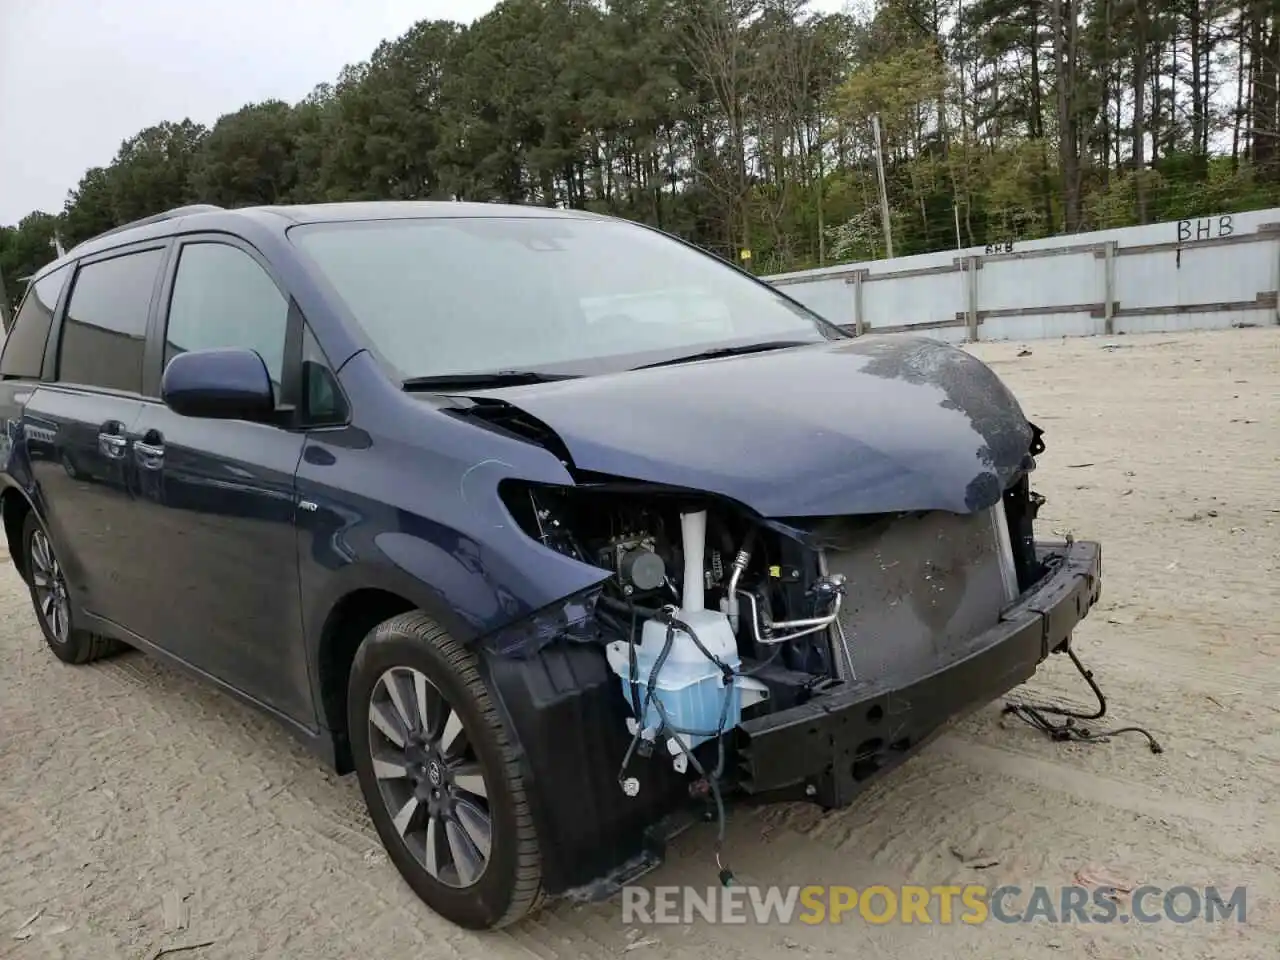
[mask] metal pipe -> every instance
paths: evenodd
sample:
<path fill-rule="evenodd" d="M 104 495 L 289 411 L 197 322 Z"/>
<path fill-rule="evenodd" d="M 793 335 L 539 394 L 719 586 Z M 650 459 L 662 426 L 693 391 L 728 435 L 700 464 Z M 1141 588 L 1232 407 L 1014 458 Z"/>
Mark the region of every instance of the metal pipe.
<path fill-rule="evenodd" d="M 756 527 L 750 527 L 746 535 L 742 545 L 734 559 L 726 591 L 726 612 L 732 629 L 736 632 L 738 628 L 738 607 L 737 602 L 738 584 L 750 561 L 752 553 L 752 548 L 756 535 Z"/>
<path fill-rule="evenodd" d="M 785 621 L 776 621 L 771 624 L 773 628 L 798 628 L 814 626 L 825 626 L 831 624 L 834 614 L 818 617 Z M 824 582 L 837 589 L 834 609 L 838 612 L 843 594 L 841 588 L 846 580 L 843 574 L 835 574 L 823 578 L 820 583 Z"/>
<path fill-rule="evenodd" d="M 745 547 L 739 550 L 735 557 L 727 587 L 727 590 L 730 595 L 736 594 L 738 583 L 750 560 L 750 551 Z"/>
<path fill-rule="evenodd" d="M 775 622 L 772 627 L 794 628 L 801 627 L 781 637 L 762 638 L 759 631 L 760 619 L 756 597 L 748 591 L 737 592 L 746 597 L 751 606 L 752 634 L 756 643 L 763 645 L 774 645 L 787 642 L 823 630 L 836 621 L 842 605 L 843 593 L 836 593 L 831 614 L 822 617 L 800 620 Z"/>

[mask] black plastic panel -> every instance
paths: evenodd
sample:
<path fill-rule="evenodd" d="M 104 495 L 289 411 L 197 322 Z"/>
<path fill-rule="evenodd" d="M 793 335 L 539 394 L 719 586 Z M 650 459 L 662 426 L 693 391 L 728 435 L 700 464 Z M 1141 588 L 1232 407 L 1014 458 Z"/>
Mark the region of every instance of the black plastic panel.
<path fill-rule="evenodd" d="M 617 778 L 631 738 L 626 728 L 627 708 L 616 677 L 610 672 L 601 647 L 565 645 L 547 649 L 531 660 L 488 659 L 487 667 L 525 755 L 525 772 L 544 863 L 544 889 L 553 896 L 597 882 L 643 854 L 661 839 L 646 836 L 647 829 L 675 810 L 689 806 L 688 779 L 675 773 L 666 754 L 655 751 L 652 758 L 633 757 L 626 772 L 641 782 L 637 797 L 626 797 Z"/>

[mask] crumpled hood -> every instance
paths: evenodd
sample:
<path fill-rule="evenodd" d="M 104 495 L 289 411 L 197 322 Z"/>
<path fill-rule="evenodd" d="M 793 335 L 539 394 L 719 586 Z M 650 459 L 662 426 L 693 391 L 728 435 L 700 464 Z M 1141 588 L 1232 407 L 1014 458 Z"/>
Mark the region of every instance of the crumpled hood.
<path fill-rule="evenodd" d="M 467 396 L 500 399 L 554 429 L 579 469 L 729 496 L 769 518 L 828 516 L 939 509 L 965 514 L 992 506 L 1027 465 L 1033 431 L 1015 398 L 989 367 L 957 347 L 927 338 L 889 334 L 544 384 L 471 392 Z"/>

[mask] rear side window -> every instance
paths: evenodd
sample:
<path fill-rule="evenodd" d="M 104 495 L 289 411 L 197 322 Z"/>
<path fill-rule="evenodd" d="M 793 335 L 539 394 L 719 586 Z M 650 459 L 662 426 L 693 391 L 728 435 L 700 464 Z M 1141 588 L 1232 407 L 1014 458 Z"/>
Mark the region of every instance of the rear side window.
<path fill-rule="evenodd" d="M 58 377 L 60 381 L 141 393 L 146 328 L 153 289 L 164 251 L 154 249 L 124 255 L 82 266 L 74 282 L 61 337 Z"/>
<path fill-rule="evenodd" d="M 39 378 L 42 371 L 43 359 L 56 305 L 70 270 L 64 266 L 37 281 L 29 288 L 16 316 L 4 347 L 3 355 L 0 359 L 0 378 Z"/>

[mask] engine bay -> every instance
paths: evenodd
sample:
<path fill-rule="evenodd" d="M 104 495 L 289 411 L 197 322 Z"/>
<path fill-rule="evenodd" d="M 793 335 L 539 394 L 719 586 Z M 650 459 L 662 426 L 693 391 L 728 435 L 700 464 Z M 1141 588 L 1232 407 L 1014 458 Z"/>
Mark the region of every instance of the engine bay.
<path fill-rule="evenodd" d="M 765 664 L 818 679 L 836 675 L 824 631 L 833 622 L 832 609 L 838 598 L 819 572 L 818 555 L 802 543 L 712 499 L 612 485 L 561 488 L 521 485 L 505 493 L 506 502 L 522 528 L 554 550 L 611 572 L 598 599 L 597 617 L 618 636 L 638 642 L 645 621 L 661 615 L 664 608 L 679 607 L 692 587 L 701 593 L 701 607 L 726 615 L 743 662 L 754 667 Z M 703 517 L 691 558 L 683 522 L 695 514 Z"/>
<path fill-rule="evenodd" d="M 609 572 L 596 597 L 594 615 L 602 645 L 627 703 L 633 746 L 644 752 L 664 743 L 678 772 L 696 762 L 691 751 L 753 716 L 788 709 L 850 682 L 869 683 L 893 679 L 890 670 L 930 669 L 943 658 L 962 655 L 964 642 L 997 620 L 999 612 L 1036 573 L 1025 562 L 1034 507 L 1023 479 L 989 510 L 967 517 L 942 512 L 815 519 L 790 523 L 765 521 L 722 499 L 642 484 L 609 481 L 561 487 L 510 482 L 502 490 L 508 508 L 525 533 L 560 553 Z M 942 637 L 952 648 L 934 650 Z"/>

